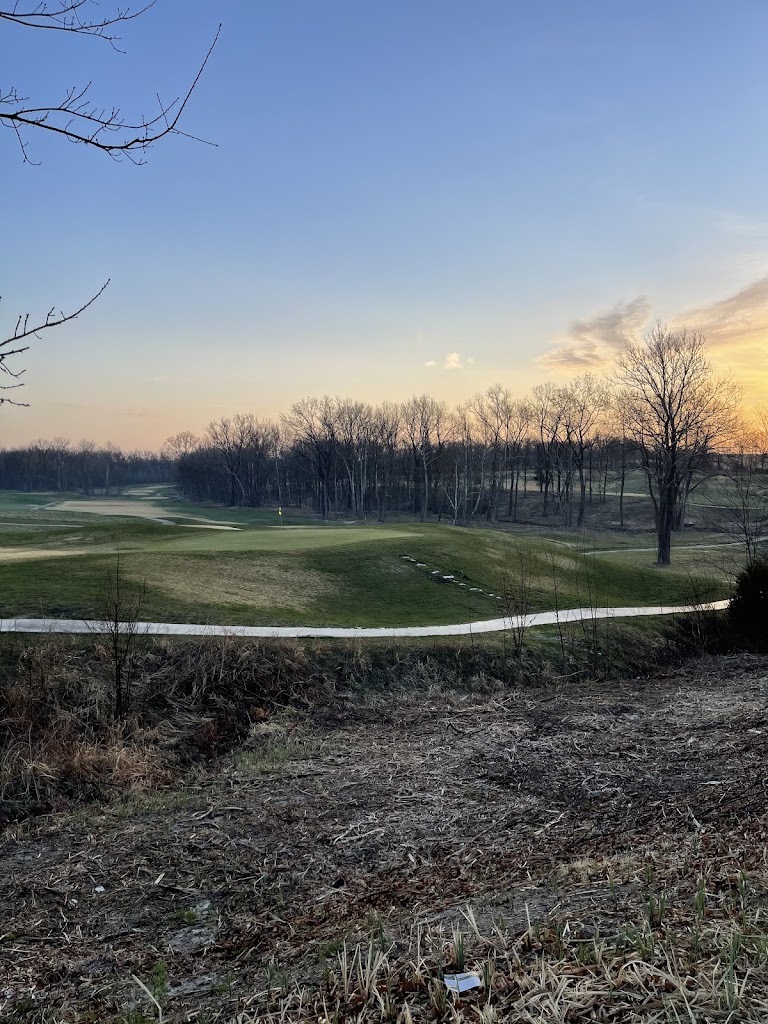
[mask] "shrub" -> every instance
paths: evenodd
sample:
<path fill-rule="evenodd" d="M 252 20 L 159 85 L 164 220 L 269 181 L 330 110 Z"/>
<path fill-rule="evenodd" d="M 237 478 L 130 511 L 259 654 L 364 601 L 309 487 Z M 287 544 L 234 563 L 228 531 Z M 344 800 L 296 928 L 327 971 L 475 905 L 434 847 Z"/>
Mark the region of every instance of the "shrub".
<path fill-rule="evenodd" d="M 768 559 L 763 558 L 755 561 L 742 570 L 737 578 L 733 597 L 730 604 L 728 615 L 730 624 L 741 643 L 753 649 L 764 651 L 768 649 Z"/>

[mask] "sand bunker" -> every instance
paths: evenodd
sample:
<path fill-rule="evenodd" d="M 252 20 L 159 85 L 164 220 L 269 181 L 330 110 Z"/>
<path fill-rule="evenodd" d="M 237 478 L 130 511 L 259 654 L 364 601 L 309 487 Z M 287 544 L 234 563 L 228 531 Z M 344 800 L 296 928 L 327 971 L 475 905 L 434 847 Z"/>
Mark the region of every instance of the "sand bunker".
<path fill-rule="evenodd" d="M 226 525 L 202 523 L 197 523 L 193 524 L 174 524 L 184 528 L 204 529 L 213 530 L 218 530 L 239 531 L 238 527 Z"/>
<path fill-rule="evenodd" d="M 116 500 L 92 501 L 67 500 L 59 503 L 55 508 L 69 512 L 80 512 L 96 514 L 106 516 L 122 516 L 146 518 L 152 519 L 172 514 L 157 506 L 140 504 L 133 501 L 122 501 Z"/>
<path fill-rule="evenodd" d="M 33 548 L 21 548 L 5 547 L 0 549 L 0 562 L 9 562 L 73 556 L 88 553 L 85 549 L 54 550 Z"/>
<path fill-rule="evenodd" d="M 69 512 L 82 512 L 108 516 L 134 517 L 143 518 L 165 523 L 167 525 L 175 525 L 174 518 L 181 518 L 200 521 L 205 524 L 211 524 L 206 528 L 217 529 L 241 529 L 236 523 L 216 523 L 204 517 L 181 514 L 164 508 L 149 501 L 123 501 L 119 499 L 106 500 L 68 500 L 58 503 L 55 508 Z"/>

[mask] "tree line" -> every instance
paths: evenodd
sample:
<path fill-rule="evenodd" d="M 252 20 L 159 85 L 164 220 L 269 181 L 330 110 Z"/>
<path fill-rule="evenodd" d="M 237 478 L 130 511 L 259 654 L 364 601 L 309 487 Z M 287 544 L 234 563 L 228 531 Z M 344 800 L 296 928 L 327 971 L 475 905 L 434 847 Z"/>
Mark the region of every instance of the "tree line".
<path fill-rule="evenodd" d="M 174 459 L 176 480 L 184 495 L 192 500 L 251 506 L 274 505 L 310 509 L 325 519 L 340 515 L 356 519 L 373 517 L 382 523 L 391 512 L 408 512 L 425 521 L 430 515 L 460 525 L 482 518 L 492 523 L 502 517 L 517 520 L 521 497 L 536 487 L 542 495 L 543 515 L 562 514 L 567 522 L 582 523 L 588 499 L 603 500 L 617 469 L 618 450 L 612 438 L 599 430 L 597 421 L 603 388 L 589 375 L 562 389 L 545 384 L 528 399 L 513 399 L 508 390 L 496 385 L 453 410 L 444 402 L 424 393 L 401 403 L 370 404 L 343 397 L 309 397 L 295 403 L 279 421 L 262 420 L 249 413 L 214 420 L 200 438 L 185 432 L 167 440 L 164 451 Z"/>
<path fill-rule="evenodd" d="M 640 471 L 655 514 L 660 565 L 669 563 L 672 532 L 684 527 L 688 501 L 702 481 L 714 475 L 765 471 L 768 430 L 749 430 L 740 419 L 740 390 L 730 378 L 716 376 L 706 356 L 705 338 L 696 333 L 670 331 L 659 323 L 641 343 L 627 345 L 610 377 L 586 373 L 561 386 L 545 382 L 519 398 L 497 384 L 453 408 L 426 393 L 403 402 L 371 404 L 343 397 L 304 397 L 275 421 L 246 412 L 212 421 L 201 436 L 185 431 L 167 439 L 161 453 L 123 453 L 111 445 L 99 448 L 91 442 L 44 441 L 0 454 L 0 487 L 24 490 L 72 490 L 114 493 L 126 485 L 174 481 L 183 496 L 192 501 L 252 507 L 275 506 L 313 511 L 322 518 L 377 519 L 400 513 L 462 525 L 542 516 L 569 528 L 583 526 L 588 505 L 616 496 L 619 523 L 623 526 L 629 474 Z M 751 479 L 751 495 L 761 483 Z"/>
<path fill-rule="evenodd" d="M 252 506 L 277 505 L 310 508 L 325 519 L 337 516 L 383 520 L 392 512 L 409 512 L 424 521 L 430 516 L 462 526 L 477 521 L 519 520 L 521 501 L 537 500 L 541 517 L 557 516 L 564 526 L 582 526 L 588 505 L 617 495 L 619 521 L 623 526 L 626 485 L 630 472 L 640 470 L 653 506 L 658 536 L 658 562 L 669 563 L 672 532 L 683 528 L 690 495 L 705 478 L 745 466 L 765 465 L 766 431 L 750 433 L 739 417 L 740 389 L 729 377 L 717 377 L 706 355 L 706 340 L 697 332 L 673 331 L 658 323 L 641 343 L 626 345 L 610 378 L 586 373 L 563 385 L 542 384 L 520 399 L 498 384 L 453 409 L 427 393 L 402 402 L 373 405 L 346 397 L 303 398 L 276 422 L 246 413 L 213 421 L 201 437 L 185 432 L 167 440 L 165 452 L 174 462 L 177 482 L 183 494 L 193 500 Z"/>
<path fill-rule="evenodd" d="M 58 437 L 51 440 L 40 439 L 15 449 L 0 449 L 0 489 L 28 492 L 77 492 L 89 497 L 95 494 L 118 495 L 124 487 L 168 482 L 173 477 L 173 463 L 166 455 L 149 451 L 124 452 L 112 444 L 101 446 L 90 440 L 83 440 L 76 444 L 65 438 Z"/>

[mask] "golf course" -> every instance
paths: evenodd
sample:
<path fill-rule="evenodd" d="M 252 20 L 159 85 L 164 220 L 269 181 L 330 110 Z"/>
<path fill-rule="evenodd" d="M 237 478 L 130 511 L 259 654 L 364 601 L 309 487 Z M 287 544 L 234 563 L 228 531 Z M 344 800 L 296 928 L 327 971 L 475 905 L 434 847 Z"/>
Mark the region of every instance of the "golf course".
<path fill-rule="evenodd" d="M 0 498 L 0 615 L 4 617 L 99 618 L 104 612 L 105 579 L 119 561 L 123 579 L 145 589 L 141 619 L 190 624 L 375 628 L 418 627 L 489 620 L 510 612 L 534 613 L 584 607 L 660 606 L 727 598 L 731 578 L 741 562 L 741 550 L 721 534 L 696 533 L 677 545 L 672 567 L 655 567 L 654 534 L 557 530 L 466 528 L 430 523 L 326 523 L 277 514 L 277 510 L 198 506 L 180 500 L 171 486 L 157 485 L 128 490 L 119 497 L 4 492 Z"/>

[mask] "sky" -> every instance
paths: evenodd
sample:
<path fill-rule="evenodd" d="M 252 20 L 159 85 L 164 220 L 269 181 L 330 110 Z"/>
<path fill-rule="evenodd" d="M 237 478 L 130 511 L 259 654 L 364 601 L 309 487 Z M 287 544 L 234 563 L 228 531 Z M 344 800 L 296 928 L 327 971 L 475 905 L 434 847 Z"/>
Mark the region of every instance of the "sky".
<path fill-rule="evenodd" d="M 120 54 L 101 41 L 0 23 L 0 88 L 11 84 L 38 103 L 57 101 L 70 86 L 90 83 L 94 102 L 133 115 L 150 114 L 189 86 L 221 20 L 222 34 L 184 116 L 182 128 L 212 144 L 179 137 L 162 140 L 139 167 L 31 130 L 25 140 L 34 166 L 24 163 L 13 132 L 0 126 L 0 181 L 4 198 L 0 255 L 0 330 L 5 338 L 20 312 L 44 317 L 50 307 L 72 311 L 110 278 L 105 294 L 78 320 L 42 335 L 23 357 L 26 408 L 0 407 L 0 447 L 56 435 L 154 450 L 181 429 L 201 432 L 210 420 L 246 411 L 272 418 L 306 395 L 339 394 L 374 402 L 427 391 L 454 404 L 498 382 L 520 396 L 536 383 L 607 371 L 626 340 L 640 337 L 656 319 L 705 331 L 715 365 L 744 381 L 748 403 L 768 399 L 768 66 L 766 0 L 577 0 L 158 0 L 153 8 L 123 28 Z"/>

